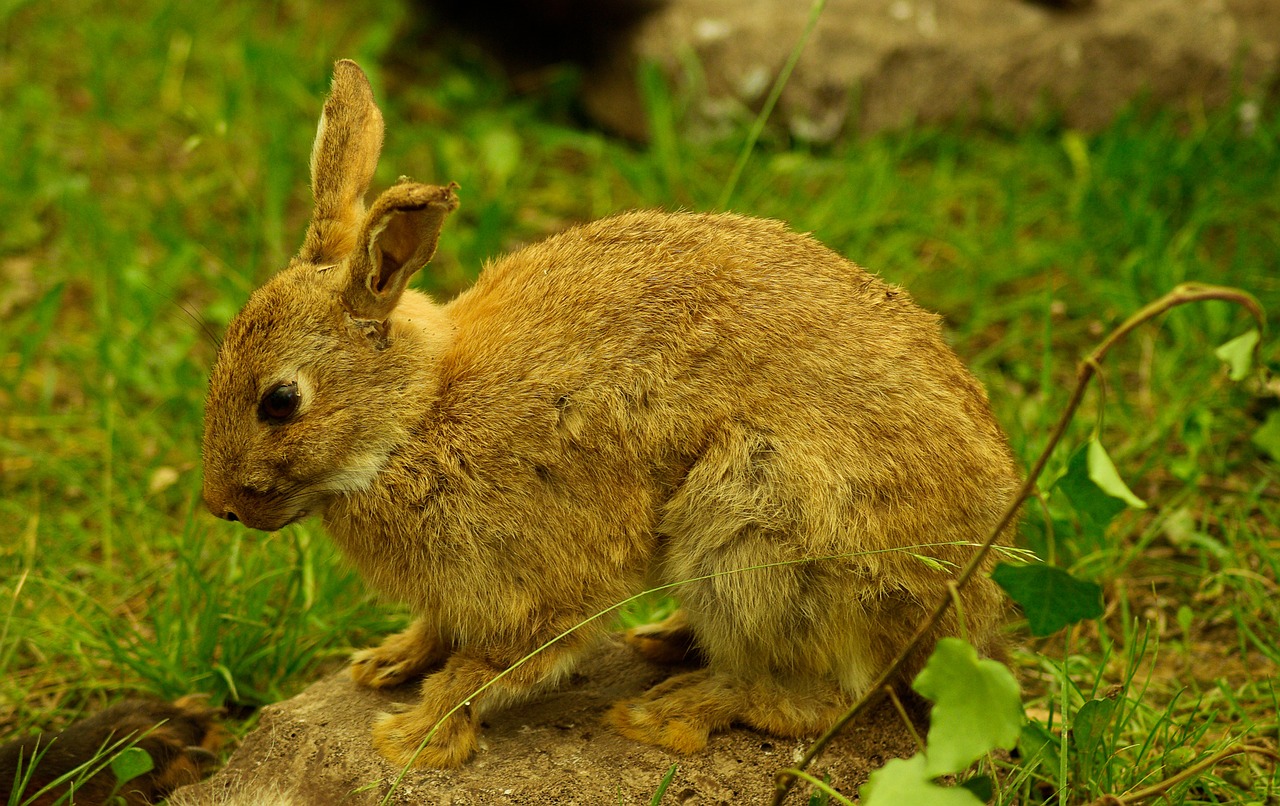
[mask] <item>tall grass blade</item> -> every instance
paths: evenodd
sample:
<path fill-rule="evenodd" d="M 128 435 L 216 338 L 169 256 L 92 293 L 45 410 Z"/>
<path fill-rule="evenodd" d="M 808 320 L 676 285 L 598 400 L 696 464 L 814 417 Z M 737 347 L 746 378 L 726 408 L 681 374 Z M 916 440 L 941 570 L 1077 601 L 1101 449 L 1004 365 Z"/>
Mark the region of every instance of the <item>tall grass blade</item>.
<path fill-rule="evenodd" d="M 826 5 L 826 0 L 814 0 L 810 8 L 805 28 L 774 83 L 762 109 L 755 119 L 743 147 L 717 202 L 716 209 L 721 210 L 727 209 L 754 148 L 796 65 Z"/>

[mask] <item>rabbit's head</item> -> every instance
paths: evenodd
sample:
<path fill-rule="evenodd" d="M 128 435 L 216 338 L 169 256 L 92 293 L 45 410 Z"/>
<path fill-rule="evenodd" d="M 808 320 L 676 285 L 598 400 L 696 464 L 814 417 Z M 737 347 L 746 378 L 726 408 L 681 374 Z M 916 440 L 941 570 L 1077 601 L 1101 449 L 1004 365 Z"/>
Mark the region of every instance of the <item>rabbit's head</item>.
<path fill-rule="evenodd" d="M 333 495 L 360 489 L 369 483 L 407 431 L 398 416 L 414 396 L 414 380 L 424 372 L 421 331 L 431 323 L 435 309 L 422 297 L 404 298 L 408 281 L 433 255 L 444 218 L 458 205 L 453 187 L 433 187 L 403 180 L 383 193 L 366 214 L 362 200 L 375 170 L 384 128 L 367 79 L 355 62 L 341 61 L 335 68 L 333 87 L 321 117 L 310 163 L 315 209 L 302 248 L 289 266 L 256 291 L 229 326 L 210 377 L 203 444 L 205 501 L 214 515 L 272 531 L 322 508 Z"/>

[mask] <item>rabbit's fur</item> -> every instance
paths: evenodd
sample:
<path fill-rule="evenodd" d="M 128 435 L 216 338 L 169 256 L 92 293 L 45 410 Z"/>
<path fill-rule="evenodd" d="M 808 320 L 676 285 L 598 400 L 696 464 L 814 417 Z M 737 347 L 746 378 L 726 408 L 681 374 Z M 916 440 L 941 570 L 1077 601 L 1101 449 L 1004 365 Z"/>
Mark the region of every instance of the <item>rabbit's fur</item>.
<path fill-rule="evenodd" d="M 654 658 L 698 654 L 706 666 L 677 675 L 611 712 L 611 722 L 626 735 L 688 753 L 702 748 L 711 732 L 738 722 L 783 735 L 809 735 L 826 727 L 892 658 L 954 576 L 914 554 L 962 565 L 998 518 L 1018 486 L 1014 462 L 981 387 L 943 343 L 937 317 L 918 308 L 905 293 L 780 223 L 736 216 L 630 212 L 570 230 L 486 266 L 473 288 L 443 306 L 405 285 L 431 257 L 443 219 L 457 204 L 453 189 L 402 181 L 382 194 L 366 216 L 361 202 L 380 149 L 382 125 L 367 82 L 355 63 L 340 61 L 312 155 L 316 213 L 298 258 L 253 295 L 227 332 L 210 380 L 204 440 L 205 498 L 213 513 L 268 531 L 317 513 L 343 551 L 378 590 L 409 603 L 419 617 L 409 629 L 354 657 L 355 680 L 380 688 L 426 673 L 419 706 L 377 722 L 374 743 L 393 762 L 458 766 L 472 754 L 483 714 L 560 680 L 603 634 L 609 618 L 596 618 L 530 657 L 536 648 L 648 586 L 676 582 L 682 614 L 633 637 Z M 981 649 L 994 649 L 1003 598 L 981 574 L 961 594 L 965 635 Z M 297 384 L 298 410 L 281 421 L 262 416 L 263 399 L 281 384 Z M 933 646 L 929 640 L 906 671 L 913 673 Z M 950 615 L 937 634 L 961 632 Z"/>
<path fill-rule="evenodd" d="M 127 699 L 74 723 L 59 732 L 29 736 L 0 745 L 0 802 L 45 806 L 69 802 L 83 806 L 143 806 L 160 801 L 175 789 L 201 780 L 214 760 L 214 756 L 228 736 L 216 720 L 222 709 L 209 707 L 203 695 L 190 695 L 171 703 L 150 699 Z M 138 747 L 145 751 L 154 764 L 150 770 L 121 784 L 110 761 L 126 747 Z"/>

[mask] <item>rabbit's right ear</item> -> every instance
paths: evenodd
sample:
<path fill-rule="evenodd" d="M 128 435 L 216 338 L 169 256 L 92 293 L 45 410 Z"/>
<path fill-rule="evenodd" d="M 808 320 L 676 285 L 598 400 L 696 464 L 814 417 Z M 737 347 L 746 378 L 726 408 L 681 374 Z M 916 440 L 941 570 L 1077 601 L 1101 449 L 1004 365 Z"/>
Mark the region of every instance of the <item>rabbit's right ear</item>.
<path fill-rule="evenodd" d="M 348 282 L 342 293 L 343 306 L 356 319 L 385 321 L 399 301 L 412 276 L 433 257 L 444 220 L 458 206 L 457 185 L 429 186 L 403 179 L 399 183 L 385 191 L 375 202 L 361 229 L 356 247 L 347 264 Z"/>
<path fill-rule="evenodd" d="M 323 264 L 337 263 L 352 253 L 364 216 L 364 197 L 376 167 L 382 143 L 384 128 L 381 114 L 375 103 L 369 81 L 361 69 L 354 61 L 342 60 L 335 65 L 332 88 L 321 115 L 310 159 L 311 179 L 315 208 L 299 257 L 307 262 Z"/>

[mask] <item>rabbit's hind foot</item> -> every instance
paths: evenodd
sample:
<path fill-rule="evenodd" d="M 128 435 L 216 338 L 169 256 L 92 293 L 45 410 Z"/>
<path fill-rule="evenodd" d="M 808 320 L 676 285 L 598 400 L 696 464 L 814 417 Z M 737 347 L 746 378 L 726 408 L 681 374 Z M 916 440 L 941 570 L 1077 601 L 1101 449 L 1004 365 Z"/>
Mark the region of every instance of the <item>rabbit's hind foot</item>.
<path fill-rule="evenodd" d="M 709 670 L 702 670 L 676 675 L 652 688 L 640 697 L 616 703 L 605 719 L 625 736 L 634 740 L 663 747 L 681 753 L 695 753 L 706 747 L 710 733 L 726 728 L 736 718 L 741 709 L 735 688 Z"/>
<path fill-rule="evenodd" d="M 662 621 L 632 627 L 624 633 L 624 640 L 650 662 L 665 665 L 677 665 L 681 664 L 702 665 L 706 662 L 696 644 L 695 635 L 682 610 L 677 610 Z"/>
<path fill-rule="evenodd" d="M 377 689 L 394 687 L 411 679 L 422 675 L 443 663 L 448 653 L 448 648 L 428 625 L 418 620 L 406 630 L 389 636 L 378 646 L 358 651 L 352 657 L 351 676 L 357 684 Z"/>
<path fill-rule="evenodd" d="M 606 720 L 628 738 L 685 753 L 697 752 L 705 747 L 711 733 L 725 729 L 732 723 L 740 723 L 774 735 L 796 737 L 816 735 L 831 725 L 844 711 L 850 699 L 836 684 L 814 681 L 800 681 L 792 687 L 770 679 L 747 681 L 706 669 L 671 677 L 637 698 L 616 703 Z"/>

